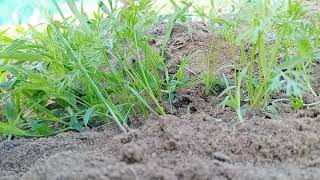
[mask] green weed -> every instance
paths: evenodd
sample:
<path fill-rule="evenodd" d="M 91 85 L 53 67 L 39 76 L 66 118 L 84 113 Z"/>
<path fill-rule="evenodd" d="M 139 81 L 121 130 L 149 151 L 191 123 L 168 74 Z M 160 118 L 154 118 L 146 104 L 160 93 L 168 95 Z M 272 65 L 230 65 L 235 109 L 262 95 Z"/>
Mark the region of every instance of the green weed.
<path fill-rule="evenodd" d="M 240 28 L 243 30 L 237 37 L 237 42 L 241 47 L 241 58 L 240 62 L 236 63 L 239 69 L 243 72 L 246 66 L 242 64 L 248 64 L 248 70 L 245 76 L 241 73 L 236 73 L 235 79 L 242 79 L 243 95 L 241 99 L 249 104 L 247 111 L 260 107 L 266 107 L 270 101 L 271 97 L 274 92 L 284 92 L 288 98 L 293 96 L 302 98 L 305 92 L 310 91 L 316 96 L 318 95 L 312 89 L 310 84 L 312 63 L 315 57 L 314 48 L 314 37 L 311 33 L 309 23 L 304 18 L 304 12 L 300 2 L 295 2 L 287 1 L 287 6 L 282 3 L 272 3 L 268 1 L 261 0 L 256 2 L 246 3 L 241 10 L 239 22 L 245 26 Z M 245 42 L 250 42 L 251 52 L 247 53 L 243 47 L 245 47 Z M 239 112 L 239 99 L 232 107 Z M 240 92 L 236 91 L 234 97 L 238 97 Z M 240 120 L 244 119 L 239 115 Z"/>
<path fill-rule="evenodd" d="M 56 1 L 53 1 L 62 19 L 61 21 L 55 20 L 48 15 L 48 23 L 29 27 L 28 31 L 22 33 L 20 38 L 12 38 L 7 35 L 7 30 L 0 31 L 0 134 L 8 137 L 17 136 L 47 136 L 69 130 L 79 131 L 85 127 L 90 127 L 97 122 L 102 123 L 112 120 L 118 125 L 121 131 L 125 132 L 129 130 L 129 123 L 132 117 L 141 116 L 147 118 L 150 113 L 157 115 L 165 114 L 162 102 L 168 101 L 173 112 L 172 104 L 178 89 L 203 84 L 206 95 L 210 94 L 219 81 L 219 72 L 217 58 L 221 47 L 215 40 L 215 36 L 221 36 L 240 50 L 240 57 L 233 53 L 234 61 L 232 67 L 234 71 L 233 79 L 223 75 L 226 89 L 219 95 L 225 99 L 220 105 L 232 107 L 238 114 L 240 121 L 244 121 L 246 112 L 259 108 L 265 108 L 275 112 L 273 97 L 275 93 L 284 95 L 285 100 L 291 102 L 293 108 L 298 109 L 311 105 L 304 104 L 303 97 L 306 92 L 310 92 L 315 96 L 319 95 L 311 88 L 312 66 L 317 57 L 320 39 L 319 16 L 306 19 L 304 9 L 300 1 L 285 0 L 281 1 L 260 0 L 256 1 L 244 1 L 233 5 L 233 12 L 225 17 L 215 10 L 216 1 L 212 0 L 209 13 L 187 1 L 170 1 L 174 11 L 168 14 L 161 14 L 153 9 L 153 0 L 142 0 L 138 2 L 130 0 L 127 7 L 120 9 L 110 0 L 105 3 L 100 0 L 98 9 L 91 17 L 84 13 L 83 8 L 77 7 L 73 0 L 65 0 L 74 16 L 66 17 Z M 186 76 L 187 65 L 199 51 L 185 56 L 175 74 L 169 74 L 165 60 L 165 53 L 175 24 L 179 23 L 187 26 L 194 14 L 191 9 L 205 22 L 210 24 L 213 35 L 207 59 L 207 71 L 199 75 Z M 150 32 L 153 25 L 166 22 L 167 26 L 159 52 L 148 43 L 152 39 Z"/>
<path fill-rule="evenodd" d="M 184 71 L 187 61 L 181 65 L 179 70 L 175 76 L 170 78 L 164 60 L 163 53 L 166 43 L 164 43 L 159 55 L 148 43 L 150 39 L 149 33 L 152 26 L 160 22 L 159 16 L 153 11 L 151 0 L 145 0 L 138 2 L 130 1 L 128 7 L 123 9 L 117 9 L 110 2 L 107 6 L 101 1 L 99 5 L 100 9 L 90 18 L 78 8 L 72 0 L 66 0 L 75 18 L 65 16 L 56 2 L 55 4 L 62 17 L 63 21 L 57 21 L 49 18 L 49 24 L 36 27 L 31 26 L 29 31 L 20 39 L 8 41 L 1 44 L 0 57 L 5 62 L 0 68 L 1 76 L 1 99 L 6 99 L 5 104 L 7 117 L 4 123 L 0 125 L 0 132 L 5 135 L 32 136 L 45 136 L 68 130 L 80 130 L 86 126 L 90 126 L 92 121 L 103 121 L 114 120 L 123 132 L 127 132 L 129 119 L 133 116 L 143 116 L 147 117 L 150 112 L 160 115 L 165 113 L 161 103 L 167 92 L 172 96 L 174 81 L 184 82 Z M 177 7 L 175 13 L 161 20 L 168 19 L 170 24 L 167 31 L 166 42 L 170 36 L 174 23 L 183 16 L 190 5 L 181 8 Z M 44 27 L 44 31 L 36 30 L 40 27 Z"/>

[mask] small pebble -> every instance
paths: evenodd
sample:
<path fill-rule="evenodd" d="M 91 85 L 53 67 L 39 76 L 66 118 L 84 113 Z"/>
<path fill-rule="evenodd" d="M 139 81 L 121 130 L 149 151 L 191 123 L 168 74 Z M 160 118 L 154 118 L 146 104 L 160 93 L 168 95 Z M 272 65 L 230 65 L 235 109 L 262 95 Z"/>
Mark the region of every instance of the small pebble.
<path fill-rule="evenodd" d="M 215 117 L 215 121 L 220 123 L 221 121 L 222 123 L 222 119 L 216 118 Z"/>
<path fill-rule="evenodd" d="M 157 154 L 154 152 L 150 155 L 154 158 L 156 158 Z"/>
<path fill-rule="evenodd" d="M 217 152 L 213 153 L 213 158 L 219 161 L 224 162 L 231 162 L 231 161 L 230 157 L 225 154 L 221 152 Z"/>
<path fill-rule="evenodd" d="M 203 121 L 207 121 L 216 122 L 222 122 L 222 119 L 215 118 L 210 116 L 207 116 L 203 118 Z"/>
<path fill-rule="evenodd" d="M 177 142 L 175 140 L 171 139 L 167 141 L 166 144 L 165 148 L 168 150 L 176 150 L 177 148 Z"/>

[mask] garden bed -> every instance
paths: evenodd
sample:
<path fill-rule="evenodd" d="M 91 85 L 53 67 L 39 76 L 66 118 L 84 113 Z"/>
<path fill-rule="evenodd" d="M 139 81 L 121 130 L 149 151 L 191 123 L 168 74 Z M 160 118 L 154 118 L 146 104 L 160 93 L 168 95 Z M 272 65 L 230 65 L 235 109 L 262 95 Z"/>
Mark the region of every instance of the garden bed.
<path fill-rule="evenodd" d="M 310 93 L 304 96 L 304 103 L 309 105 L 299 109 L 294 108 L 288 101 L 280 101 L 275 104 L 277 113 L 273 114 L 264 110 L 256 109 L 247 114 L 244 122 L 240 122 L 237 113 L 230 107 L 220 107 L 224 97 L 218 96 L 225 88 L 217 85 L 208 96 L 204 85 L 199 85 L 177 89 L 172 106 L 164 99 L 161 104 L 167 115 L 160 116 L 153 114 L 146 120 L 142 117 L 131 117 L 128 122 L 129 130 L 127 134 L 122 132 L 115 122 L 90 128 L 84 128 L 79 132 L 70 131 L 44 138 L 16 138 L 12 140 L 4 140 L 0 142 L 0 179 L 21 179 L 25 180 L 56 179 L 117 179 L 132 180 L 136 179 L 165 180 L 205 180 L 209 179 L 228 180 L 289 180 L 293 179 L 306 180 L 315 180 L 320 179 L 320 111 L 317 104 L 311 104 L 320 100 Z M 186 73 L 190 77 L 196 76 L 209 69 L 206 63 L 213 42 L 218 45 L 213 48 L 215 52 L 219 52 L 216 58 L 216 69 L 223 69 L 224 74 L 228 77 L 232 77 L 235 70 L 229 67 L 240 57 L 239 47 L 231 44 L 219 36 L 213 35 L 208 26 L 201 22 L 191 22 L 188 26 L 174 25 L 168 45 L 165 51 L 166 65 L 170 73 L 175 73 L 185 56 L 199 52 L 190 59 Z M 158 37 L 149 42 L 155 49 L 160 50 L 165 34 L 166 24 L 159 24 L 152 28 L 151 35 Z M 312 82 L 312 87 L 315 92 L 320 92 L 320 65 L 317 59 L 314 65 L 314 78 Z M 284 92 L 274 95 L 284 96 Z M 271 97 L 276 101 L 279 97 Z"/>

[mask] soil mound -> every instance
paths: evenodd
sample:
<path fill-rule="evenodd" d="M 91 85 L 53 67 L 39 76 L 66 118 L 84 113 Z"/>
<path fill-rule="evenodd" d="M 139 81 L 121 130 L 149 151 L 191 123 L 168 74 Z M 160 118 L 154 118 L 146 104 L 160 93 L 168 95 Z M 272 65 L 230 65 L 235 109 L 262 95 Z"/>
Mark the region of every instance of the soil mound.
<path fill-rule="evenodd" d="M 110 126 L 101 132 L 95 131 L 89 133 L 91 137 L 83 138 L 82 134 L 70 133 L 62 134 L 56 137 L 44 139 L 14 141 L 14 146 L 9 147 L 6 141 L 1 143 L 1 154 L 5 154 L 1 160 L 1 170 L 7 172 L 6 177 L 13 179 L 36 179 L 166 179 L 191 179 L 226 179 L 244 180 L 253 179 L 320 179 L 320 129 L 320 117 L 307 117 L 309 113 L 303 113 L 298 117 L 290 116 L 273 119 L 254 117 L 241 125 L 219 116 L 214 117 L 202 112 L 181 117 L 168 115 L 148 120 L 144 126 L 125 135 L 111 135 L 105 134 L 114 128 Z M 63 141 L 60 137 L 67 136 L 69 142 Z M 40 147 L 46 149 L 41 152 Z"/>

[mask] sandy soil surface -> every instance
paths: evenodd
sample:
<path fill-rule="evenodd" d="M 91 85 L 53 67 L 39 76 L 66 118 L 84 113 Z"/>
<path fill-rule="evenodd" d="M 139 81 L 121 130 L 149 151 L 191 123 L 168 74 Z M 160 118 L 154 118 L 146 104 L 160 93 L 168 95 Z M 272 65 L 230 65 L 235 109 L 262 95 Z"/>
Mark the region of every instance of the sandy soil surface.
<path fill-rule="evenodd" d="M 264 117 L 254 116 L 242 124 L 235 121 L 233 111 L 216 109 L 209 114 L 210 109 L 198 109 L 195 113 L 182 116 L 168 115 L 157 118 L 151 118 L 140 128 L 131 130 L 128 135 L 119 134 L 118 130 L 111 124 L 92 131 L 77 133 L 72 132 L 61 134 L 55 137 L 30 140 L 3 141 L 0 145 L 0 164 L 1 169 L 0 173 L 4 179 L 28 179 L 33 180 L 42 179 L 161 179 L 205 180 L 210 179 L 236 180 L 277 179 L 281 180 L 290 179 L 320 179 L 320 112 L 316 110 L 307 110 L 297 115 L 288 114 L 272 119 Z M 191 104 L 196 103 L 192 99 Z"/>

